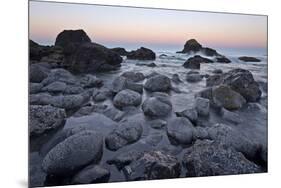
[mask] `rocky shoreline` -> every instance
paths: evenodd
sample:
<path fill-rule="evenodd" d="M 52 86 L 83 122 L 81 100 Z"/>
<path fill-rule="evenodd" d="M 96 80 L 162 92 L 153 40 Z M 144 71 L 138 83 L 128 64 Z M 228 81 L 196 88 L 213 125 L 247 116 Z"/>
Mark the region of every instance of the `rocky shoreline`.
<path fill-rule="evenodd" d="M 165 54 L 158 56 L 152 50 L 143 47 L 129 52 L 122 48 L 110 49 L 104 46 L 93 42 L 83 30 L 64 30 L 58 35 L 54 46 L 42 46 L 30 40 L 29 91 L 29 118 L 30 156 L 29 169 L 31 186 L 63 185 L 175 178 L 267 172 L 267 127 L 266 122 L 267 114 L 260 110 L 261 101 L 267 100 L 264 87 L 256 80 L 250 71 L 242 68 L 236 68 L 226 71 L 217 68 L 211 74 L 203 74 L 201 70 L 206 64 L 231 64 L 231 60 L 220 54 L 215 50 L 201 45 L 194 39 L 188 40 L 180 53 L 190 53 L 195 55 L 185 60 L 180 69 L 186 77 L 182 78 L 177 72 L 170 76 L 154 71 L 149 74 L 133 70 L 115 74 L 125 64 L 124 59 L 138 62 L 134 65 L 140 70 L 158 68 L 158 64 L 153 61 L 157 58 L 168 58 Z M 194 85 L 203 84 L 205 88 L 193 94 L 190 100 L 183 99 L 190 104 L 183 109 L 177 110 L 175 102 L 179 95 L 186 95 L 182 90 L 193 90 L 189 88 L 183 88 L 182 84 L 190 84 Z M 241 57 L 240 61 L 259 61 L 252 57 Z M 265 125 L 261 128 L 254 127 L 255 121 L 262 121 Z M 248 116 L 255 113 L 258 119 Z M 259 139 L 259 133 L 265 139 Z M 248 123 L 244 120 L 249 118 Z"/>

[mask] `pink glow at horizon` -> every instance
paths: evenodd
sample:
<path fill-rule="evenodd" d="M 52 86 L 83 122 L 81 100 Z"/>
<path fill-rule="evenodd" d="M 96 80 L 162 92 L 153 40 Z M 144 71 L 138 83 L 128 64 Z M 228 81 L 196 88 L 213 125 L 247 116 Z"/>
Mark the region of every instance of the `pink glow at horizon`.
<path fill-rule="evenodd" d="M 155 44 L 159 46 L 166 45 L 183 46 L 186 40 L 194 38 L 205 46 L 216 47 L 267 48 L 267 17 L 263 16 L 228 14 L 185 11 L 179 11 L 155 9 L 147 9 L 119 7 L 57 3 L 35 2 L 30 1 L 30 39 L 42 44 L 53 44 L 58 33 L 66 29 L 82 29 L 88 34 L 92 41 L 113 46 L 117 45 L 126 47 L 126 44 L 142 44 L 150 45 Z"/>

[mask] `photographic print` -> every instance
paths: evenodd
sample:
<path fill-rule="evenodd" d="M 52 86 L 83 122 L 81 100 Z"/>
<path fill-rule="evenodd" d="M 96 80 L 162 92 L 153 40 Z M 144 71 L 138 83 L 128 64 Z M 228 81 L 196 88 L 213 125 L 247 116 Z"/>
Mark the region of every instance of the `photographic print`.
<path fill-rule="evenodd" d="M 35 1 L 29 1 L 29 108 L 29 187 L 36 187 L 133 181 L 263 173 L 267 172 L 267 136 L 268 99 L 267 16 L 242 14 L 149 8 Z"/>

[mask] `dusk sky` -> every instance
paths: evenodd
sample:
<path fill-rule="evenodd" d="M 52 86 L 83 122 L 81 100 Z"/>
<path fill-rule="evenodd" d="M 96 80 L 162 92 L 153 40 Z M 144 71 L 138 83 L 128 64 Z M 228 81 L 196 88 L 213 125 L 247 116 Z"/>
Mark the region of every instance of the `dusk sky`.
<path fill-rule="evenodd" d="M 108 47 L 124 47 L 128 49 L 135 49 L 141 46 L 149 47 L 153 49 L 174 50 L 181 50 L 185 42 L 189 39 L 194 38 L 199 41 L 202 45 L 215 48 L 245 48 L 252 49 L 261 48 L 266 49 L 267 45 L 267 20 L 266 16 L 214 13 L 205 12 L 185 11 L 120 7 L 103 6 L 79 4 L 74 4 L 30 1 L 30 39 L 42 44 L 49 45 L 53 45 L 56 37 L 58 33 L 65 29 L 82 29 L 88 34 L 92 41 L 102 44 Z"/>

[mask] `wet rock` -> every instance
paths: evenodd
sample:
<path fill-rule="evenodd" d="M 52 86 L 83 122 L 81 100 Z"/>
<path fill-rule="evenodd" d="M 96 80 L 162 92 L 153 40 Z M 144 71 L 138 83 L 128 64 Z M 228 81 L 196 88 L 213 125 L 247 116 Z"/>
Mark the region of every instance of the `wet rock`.
<path fill-rule="evenodd" d="M 238 124 L 242 122 L 242 121 L 238 114 L 235 113 L 227 110 L 223 108 L 222 107 L 221 112 L 222 118 L 226 120 L 235 124 Z"/>
<path fill-rule="evenodd" d="M 125 56 L 128 55 L 129 51 L 128 53 L 125 48 L 118 47 L 110 49 L 121 56 Z"/>
<path fill-rule="evenodd" d="M 143 90 L 143 85 L 141 84 L 135 83 L 132 81 L 126 78 L 126 77 L 121 76 L 116 78 L 115 78 L 112 83 L 112 91 L 115 93 L 117 93 L 125 89 L 129 89 L 139 93 L 142 94 Z"/>
<path fill-rule="evenodd" d="M 145 115 L 151 117 L 162 117 L 166 116 L 171 112 L 172 108 L 172 104 L 170 100 L 167 96 L 166 96 L 155 95 L 149 98 L 148 98 L 143 102 L 142 109 Z"/>
<path fill-rule="evenodd" d="M 127 58 L 129 59 L 142 60 L 155 60 L 156 56 L 154 52 L 151 50 L 147 48 L 142 47 L 134 51 L 132 51 L 127 54 Z"/>
<path fill-rule="evenodd" d="M 62 82 L 66 84 L 73 85 L 77 85 L 77 79 L 68 71 L 64 69 L 55 69 L 49 74 L 47 78 L 42 81 L 42 84 L 45 86 L 57 81 L 60 82 Z"/>
<path fill-rule="evenodd" d="M 115 165 L 119 170 L 123 169 L 124 167 L 128 165 L 132 162 L 135 161 L 141 157 L 142 157 L 143 153 L 135 150 L 129 150 L 131 151 L 123 152 L 118 154 L 114 157 L 113 158 L 108 160 L 107 163 L 111 165 Z"/>
<path fill-rule="evenodd" d="M 209 76 L 206 80 L 206 85 L 207 87 L 211 87 L 217 85 L 218 85 L 222 82 L 222 78 L 223 78 L 221 74 L 217 74 Z"/>
<path fill-rule="evenodd" d="M 261 172 L 259 167 L 255 164 L 246 159 L 240 152 L 237 152 L 229 148 L 226 148 L 219 144 L 212 141 L 206 140 L 202 141 L 198 140 L 192 147 L 188 148 L 186 153 L 184 155 L 183 159 L 183 163 L 187 170 L 187 176 L 192 177 L 209 176 L 222 175 L 241 174 L 254 173 Z"/>
<path fill-rule="evenodd" d="M 60 46 L 64 49 L 65 53 L 70 53 L 76 50 L 74 49 L 76 48 L 81 44 L 91 42 L 91 40 L 84 31 L 80 29 L 81 30 L 65 30 L 58 34 L 58 35 L 56 38 L 55 44 L 56 46 Z"/>
<path fill-rule="evenodd" d="M 45 79 L 48 75 L 49 71 L 47 68 L 40 66 L 36 64 L 32 64 L 31 66 L 30 64 L 29 71 L 29 78 L 30 82 L 39 83 Z"/>
<path fill-rule="evenodd" d="M 151 68 L 158 66 L 153 62 L 151 63 L 136 63 L 137 66 L 142 66 L 153 67 Z"/>
<path fill-rule="evenodd" d="M 81 171 L 74 175 L 72 182 L 74 184 L 82 184 L 99 183 L 103 183 L 108 182 L 110 175 L 110 171 L 106 169 L 101 166 L 97 165 L 91 165 L 81 170 Z"/>
<path fill-rule="evenodd" d="M 42 167 L 44 171 L 48 174 L 52 174 L 58 176 L 67 176 L 74 173 L 78 170 L 84 167 L 88 164 L 92 162 L 98 162 L 102 156 L 103 150 L 103 140 L 102 136 L 98 133 L 93 131 L 83 131 L 66 138 L 65 140 L 58 144 L 52 149 L 48 153 L 44 158 L 42 163 Z"/>
<path fill-rule="evenodd" d="M 93 100 L 96 102 L 100 102 L 104 101 L 108 98 L 111 98 L 113 95 L 112 91 L 110 89 L 106 88 L 103 88 L 99 90 L 94 90 L 93 95 Z"/>
<path fill-rule="evenodd" d="M 29 121 L 30 119 L 29 126 L 29 130 L 30 136 L 39 135 L 53 129 L 55 129 L 63 125 L 64 125 L 66 116 L 65 111 L 62 109 L 50 106 L 50 105 L 45 106 L 35 105 L 30 105 L 29 110 Z"/>
<path fill-rule="evenodd" d="M 172 86 L 171 87 L 171 82 L 169 78 L 167 76 L 161 75 L 155 75 L 147 80 L 144 85 L 144 88 L 149 91 L 154 92 L 166 92 L 170 90 Z"/>
<path fill-rule="evenodd" d="M 79 79 L 81 85 L 83 86 L 81 87 L 88 88 L 97 87 L 101 87 L 103 84 L 103 82 L 100 78 L 99 80 L 96 76 L 89 74 L 87 74 L 81 78 L 80 77 L 80 81 Z"/>
<path fill-rule="evenodd" d="M 199 74 L 187 74 L 186 77 L 186 81 L 193 83 L 201 81 L 203 78 L 203 76 Z"/>
<path fill-rule="evenodd" d="M 214 74 L 222 74 L 224 72 L 220 69 L 216 69 L 212 71 Z"/>
<path fill-rule="evenodd" d="M 66 83 L 58 81 L 55 81 L 46 86 L 42 88 L 42 91 L 54 93 L 59 93 L 64 92 L 67 86 Z"/>
<path fill-rule="evenodd" d="M 210 100 L 212 100 L 212 88 L 210 87 L 211 88 L 207 88 L 202 90 L 197 93 L 196 93 L 195 97 L 199 97 L 209 99 Z M 209 101 L 211 102 L 213 101 Z"/>
<path fill-rule="evenodd" d="M 214 87 L 212 91 L 213 101 L 215 105 L 219 107 L 223 107 L 228 110 L 236 110 L 242 107 L 246 102 L 246 100 L 238 93 L 232 90 L 229 86 L 221 85 L 220 86 Z"/>
<path fill-rule="evenodd" d="M 186 145 L 191 143 L 193 139 L 193 135 L 194 129 L 193 124 L 187 119 L 182 117 L 178 117 L 169 121 L 168 125 L 167 126 L 167 134 L 172 141 L 172 143 L 174 142 L 177 144 L 181 144 Z"/>
<path fill-rule="evenodd" d="M 150 152 L 146 152 L 142 157 L 137 160 L 134 161 L 128 166 L 124 169 L 125 175 L 127 179 L 127 180 L 131 181 L 132 180 L 146 180 L 159 179 L 176 178 L 180 176 L 181 170 L 181 166 L 178 160 L 173 156 L 162 153 L 164 152 L 158 151 L 152 151 Z"/>
<path fill-rule="evenodd" d="M 81 108 L 76 112 L 75 113 L 74 115 L 73 113 L 73 117 L 79 117 L 89 115 L 95 112 L 98 113 L 103 113 L 107 107 L 107 105 L 101 104 L 96 104 L 89 106 L 85 106 Z"/>
<path fill-rule="evenodd" d="M 185 110 L 180 112 L 176 112 L 176 115 L 179 117 L 184 117 L 188 119 L 193 123 L 196 124 L 198 118 L 198 114 L 196 110 L 197 109 L 191 108 L 189 109 L 185 109 Z"/>
<path fill-rule="evenodd" d="M 200 64 L 203 63 L 213 63 L 213 61 L 207 58 L 204 58 L 199 55 L 195 55 L 195 56 L 188 59 L 183 65 L 185 68 L 196 69 L 200 69 Z"/>
<path fill-rule="evenodd" d="M 130 119 L 120 123 L 119 126 L 108 135 L 105 140 L 106 146 L 109 150 L 115 151 L 125 146 L 133 143 L 139 140 L 142 134 L 143 130 L 141 123 L 137 121 Z"/>
<path fill-rule="evenodd" d="M 201 98 L 202 97 L 198 97 L 194 100 L 196 100 L 195 103 L 195 107 L 197 111 L 198 115 L 203 116 L 207 116 L 209 115 L 209 111 L 210 105 L 209 99 Z"/>
<path fill-rule="evenodd" d="M 143 92 L 143 85 L 139 83 L 135 83 L 131 81 L 127 81 L 126 84 L 126 89 L 132 90 L 139 93 L 140 94 L 144 93 Z"/>
<path fill-rule="evenodd" d="M 113 102 L 113 103 L 117 108 L 121 108 L 128 106 L 137 106 L 141 104 L 141 95 L 138 93 L 134 91 L 127 89 L 121 91 L 114 97 Z"/>
<path fill-rule="evenodd" d="M 29 94 L 35 94 L 40 92 L 43 86 L 42 84 L 38 83 L 29 83 Z"/>
<path fill-rule="evenodd" d="M 144 74 L 139 72 L 127 71 L 129 72 L 124 72 L 121 76 L 126 78 L 131 81 L 136 82 L 138 82 L 144 80 L 145 78 Z"/>
<path fill-rule="evenodd" d="M 245 62 L 260 62 L 261 60 L 257 58 L 253 57 L 245 56 L 241 56 L 243 57 L 239 57 L 238 59 Z"/>
<path fill-rule="evenodd" d="M 205 47 L 206 48 L 202 48 L 202 52 L 207 56 L 217 56 L 218 55 L 217 51 L 211 48 Z"/>
<path fill-rule="evenodd" d="M 154 119 L 156 120 L 152 120 L 148 123 L 152 128 L 156 129 L 160 129 L 166 126 L 167 124 L 168 123 L 164 120 L 158 119 Z"/>
<path fill-rule="evenodd" d="M 216 57 L 216 62 L 221 63 L 231 63 L 231 60 L 230 60 L 224 56 L 218 56 L 220 57 Z"/>
<path fill-rule="evenodd" d="M 173 73 L 172 78 L 171 80 L 175 83 L 178 84 L 182 82 L 182 80 L 180 79 L 178 74 L 174 74 Z"/>

